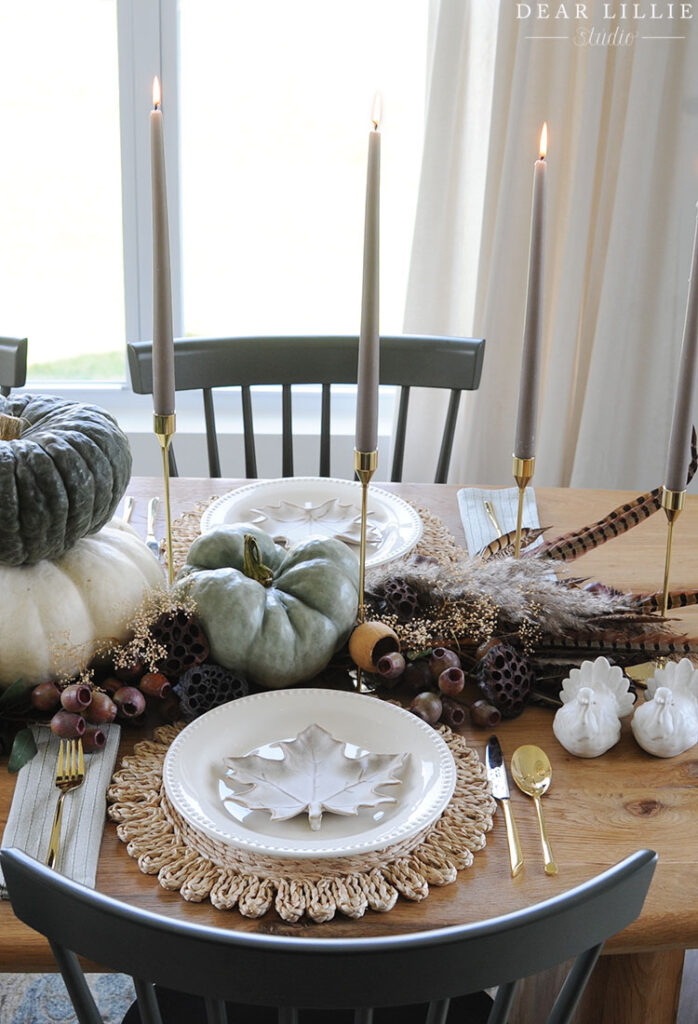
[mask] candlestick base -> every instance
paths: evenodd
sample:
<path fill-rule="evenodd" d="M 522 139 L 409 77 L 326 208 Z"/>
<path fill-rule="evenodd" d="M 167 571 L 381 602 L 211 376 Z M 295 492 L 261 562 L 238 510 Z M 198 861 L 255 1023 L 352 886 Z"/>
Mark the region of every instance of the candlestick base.
<path fill-rule="evenodd" d="M 364 597 L 365 583 L 367 517 L 367 508 L 368 486 L 378 464 L 378 451 L 364 452 L 354 449 L 354 467 L 362 488 L 360 545 L 359 590 L 358 623 L 363 623 L 365 619 L 365 602 Z M 362 680 L 362 669 L 357 666 L 357 689 L 359 693 L 365 692 Z"/>
<path fill-rule="evenodd" d="M 668 608 L 669 580 L 670 574 L 674 524 L 685 507 L 686 493 L 685 489 L 677 491 L 664 487 L 661 499 L 661 505 L 665 512 L 668 525 L 662 603 L 662 617 L 666 616 Z"/>
<path fill-rule="evenodd" d="M 154 413 L 154 431 L 161 447 L 163 463 L 163 477 L 165 501 L 166 532 L 169 586 L 172 586 L 174 579 L 174 570 L 172 544 L 172 526 L 169 481 L 169 449 L 176 430 L 176 414 L 163 415 Z"/>
<path fill-rule="evenodd" d="M 518 500 L 517 519 L 514 557 L 518 559 L 520 556 L 523 508 L 524 495 L 525 489 L 534 475 L 535 461 L 535 457 L 527 458 L 521 458 L 515 455 L 512 458 L 512 473 L 519 489 Z"/>

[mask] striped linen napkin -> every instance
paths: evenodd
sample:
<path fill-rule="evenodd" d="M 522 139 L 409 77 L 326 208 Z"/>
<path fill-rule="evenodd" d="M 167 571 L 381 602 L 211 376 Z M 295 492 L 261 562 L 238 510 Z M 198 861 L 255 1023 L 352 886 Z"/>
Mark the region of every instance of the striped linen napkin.
<path fill-rule="evenodd" d="M 102 726 L 108 737 L 101 751 L 85 755 L 85 780 L 79 788 L 67 794 L 64 800 L 61 842 L 57 869 L 67 877 L 90 887 L 94 886 L 100 847 L 105 822 L 106 792 L 114 770 L 121 731 L 119 725 Z M 3 848 L 16 847 L 43 862 L 47 856 L 54 814 L 59 792 L 54 782 L 60 741 L 46 727 L 31 727 L 38 750 L 34 758 L 20 769 L 2 843 Z M 0 872 L 0 898 L 7 899 L 7 890 Z"/>
<path fill-rule="evenodd" d="M 516 528 L 518 501 L 518 487 L 490 489 L 464 488 L 457 492 L 460 515 L 464 528 L 468 552 L 471 557 L 476 555 L 499 535 L 486 511 L 485 501 L 491 502 L 503 535 Z M 534 490 L 530 485 L 524 491 L 522 524 L 524 528 L 535 528 L 540 526 Z M 536 544 L 544 543 L 540 537 Z"/>

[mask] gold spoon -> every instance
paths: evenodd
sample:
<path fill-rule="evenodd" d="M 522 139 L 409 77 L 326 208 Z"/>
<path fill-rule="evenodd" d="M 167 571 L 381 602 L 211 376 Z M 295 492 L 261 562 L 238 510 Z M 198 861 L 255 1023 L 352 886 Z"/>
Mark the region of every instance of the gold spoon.
<path fill-rule="evenodd" d="M 542 749 L 534 745 L 525 745 L 516 749 L 511 759 L 511 770 L 513 778 L 520 790 L 533 798 L 537 815 L 544 858 L 545 870 L 546 875 L 557 875 L 557 868 L 547 834 L 540 797 L 546 793 L 550 785 L 552 777 L 552 769 L 549 759 Z"/>

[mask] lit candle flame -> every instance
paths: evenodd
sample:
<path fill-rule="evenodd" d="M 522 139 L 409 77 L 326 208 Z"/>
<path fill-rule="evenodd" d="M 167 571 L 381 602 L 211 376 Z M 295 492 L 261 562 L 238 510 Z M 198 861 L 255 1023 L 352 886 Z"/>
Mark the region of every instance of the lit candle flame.
<path fill-rule="evenodd" d="M 548 137 L 548 131 L 547 122 L 544 122 L 541 131 L 539 149 L 539 155 L 540 159 L 545 159 L 547 153 Z"/>
<path fill-rule="evenodd" d="M 153 101 L 153 108 L 158 109 L 161 105 L 161 89 L 159 79 L 156 75 L 153 80 L 153 87 L 152 91 Z"/>
<path fill-rule="evenodd" d="M 374 96 L 373 100 L 371 118 L 374 129 L 377 130 L 380 123 L 382 112 L 382 103 L 381 94 L 377 92 Z"/>

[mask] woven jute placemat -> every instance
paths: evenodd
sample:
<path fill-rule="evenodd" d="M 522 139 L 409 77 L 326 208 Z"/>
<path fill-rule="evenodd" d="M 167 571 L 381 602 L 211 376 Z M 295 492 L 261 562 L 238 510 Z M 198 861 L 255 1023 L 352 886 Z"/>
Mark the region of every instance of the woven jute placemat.
<path fill-rule="evenodd" d="M 390 911 L 400 895 L 411 900 L 424 900 L 431 885 L 444 886 L 456 880 L 457 872 L 473 865 L 473 853 L 484 847 L 495 807 L 482 763 L 463 738 L 442 725 L 439 731 L 455 759 L 456 783 L 453 798 L 437 821 L 410 839 L 376 852 L 311 861 L 259 855 L 207 837 L 182 818 L 168 800 L 163 784 L 163 763 L 168 747 L 186 723 L 178 723 L 157 729 L 152 740 L 137 743 L 133 756 L 125 757 L 108 790 L 109 817 L 117 823 L 117 833 L 143 873 L 156 875 L 162 888 L 178 891 L 188 901 L 199 902 L 207 899 L 220 910 L 238 909 L 243 916 L 258 919 L 273 908 L 283 920 L 293 922 L 304 916 L 318 923 L 332 919 L 337 911 L 356 919 L 367 910 Z"/>
<path fill-rule="evenodd" d="M 415 553 L 431 557 L 437 552 L 439 561 L 444 565 L 457 562 L 468 554 L 465 550 L 458 547 L 451 533 L 441 520 L 427 509 L 422 508 L 414 503 L 407 501 L 419 514 L 423 524 L 423 533 L 414 550 Z M 174 521 L 172 525 L 173 546 L 173 557 L 175 572 L 179 571 L 185 563 L 190 546 L 200 534 L 200 524 L 203 513 L 218 498 L 214 496 L 207 500 L 198 502 Z"/>

